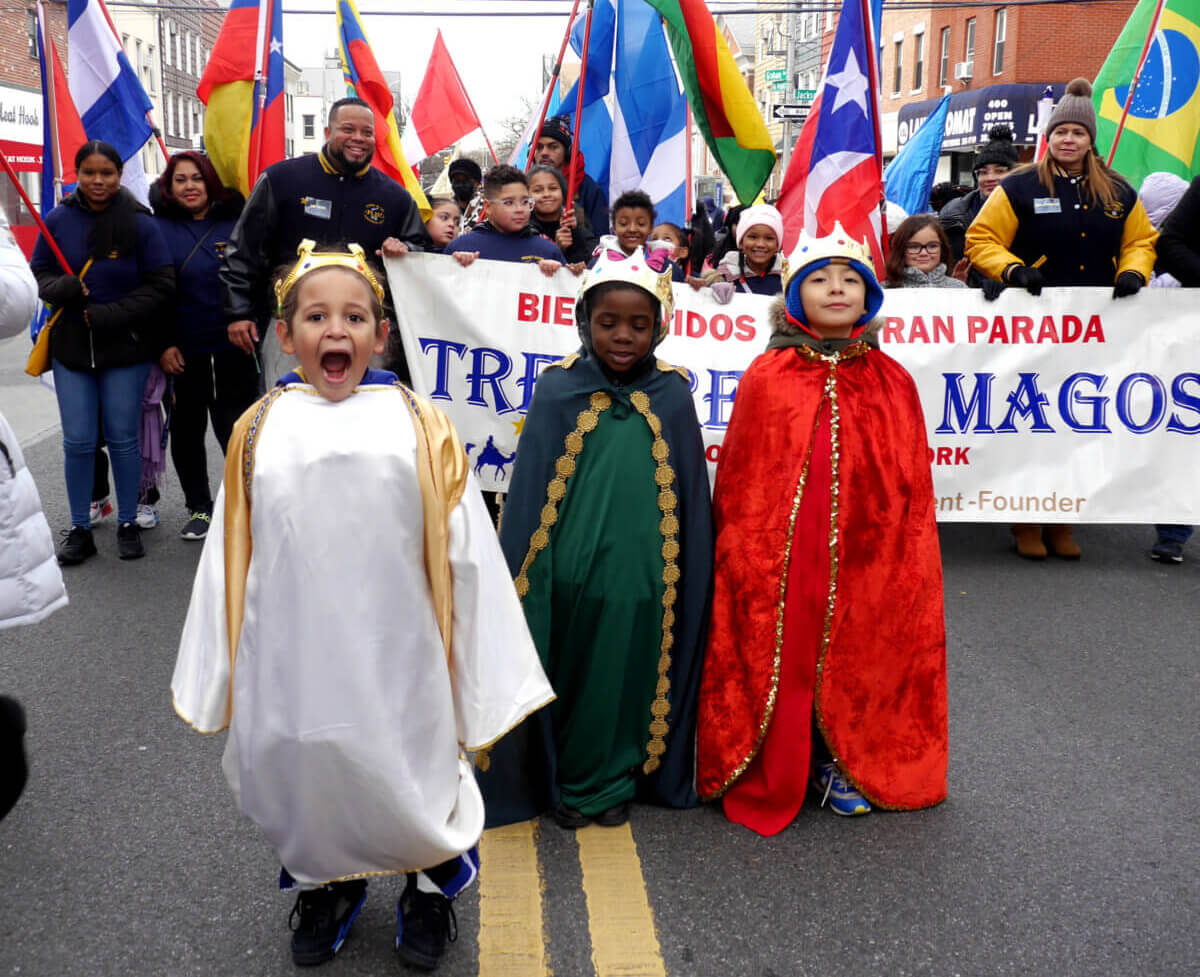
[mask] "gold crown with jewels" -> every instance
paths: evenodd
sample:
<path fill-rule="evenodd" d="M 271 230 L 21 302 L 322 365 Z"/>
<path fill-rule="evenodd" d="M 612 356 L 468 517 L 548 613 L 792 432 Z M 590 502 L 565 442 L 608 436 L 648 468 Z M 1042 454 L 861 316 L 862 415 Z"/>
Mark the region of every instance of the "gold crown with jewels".
<path fill-rule="evenodd" d="M 788 258 L 784 284 L 785 289 L 793 277 L 807 266 L 822 259 L 833 259 L 852 260 L 860 263 L 873 272 L 873 258 L 869 247 L 866 243 L 858 241 L 845 231 L 840 222 L 835 222 L 832 232 L 825 237 L 814 237 L 805 233 L 801 234 L 792 253 Z"/>
<path fill-rule="evenodd" d="M 365 252 L 361 246 L 353 243 L 348 245 L 348 252 L 314 252 L 317 243 L 310 239 L 303 239 L 297 249 L 298 260 L 285 277 L 275 284 L 275 293 L 280 314 L 286 298 L 302 277 L 311 272 L 327 267 L 344 267 L 361 275 L 368 283 L 381 304 L 384 300 L 384 289 L 367 263 Z"/>
<path fill-rule="evenodd" d="M 662 272 L 657 272 L 648 264 L 644 249 L 640 246 L 627 256 L 615 249 L 601 246 L 595 265 L 586 271 L 577 296 L 577 304 L 582 301 L 590 290 L 600 285 L 617 282 L 627 283 L 647 292 L 659 302 L 660 312 L 656 339 L 661 340 L 665 338 L 674 309 L 674 300 L 671 278 L 671 268 L 668 263 Z"/>

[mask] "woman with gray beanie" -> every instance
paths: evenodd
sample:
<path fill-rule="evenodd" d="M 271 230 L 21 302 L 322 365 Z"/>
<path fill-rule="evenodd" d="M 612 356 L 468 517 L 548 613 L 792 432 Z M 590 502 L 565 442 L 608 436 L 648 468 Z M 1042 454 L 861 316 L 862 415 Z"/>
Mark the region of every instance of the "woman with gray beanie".
<path fill-rule="evenodd" d="M 1071 81 L 1045 127 L 1048 151 L 1041 161 L 1016 170 L 990 195 L 966 234 L 966 255 L 981 274 L 1009 286 L 1022 287 L 1037 296 L 1044 286 L 1112 286 L 1114 299 L 1136 294 L 1149 280 L 1154 269 L 1156 232 L 1133 188 L 1105 164 L 1095 146 L 1097 126 L 1090 82 L 1081 78 Z M 1014 525 L 1017 554 L 1026 559 L 1045 560 L 1048 551 L 1063 559 L 1079 559 L 1081 552 L 1068 525 Z"/>

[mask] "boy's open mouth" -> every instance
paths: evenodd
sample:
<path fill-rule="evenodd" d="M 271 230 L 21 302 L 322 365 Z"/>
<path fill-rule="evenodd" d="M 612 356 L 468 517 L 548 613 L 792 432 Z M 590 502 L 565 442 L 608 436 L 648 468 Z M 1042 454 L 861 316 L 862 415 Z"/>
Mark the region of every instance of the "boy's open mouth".
<path fill-rule="evenodd" d="M 348 353 L 341 351 L 330 351 L 323 354 L 320 359 L 320 366 L 325 377 L 328 381 L 336 383 L 344 380 L 352 360 Z"/>

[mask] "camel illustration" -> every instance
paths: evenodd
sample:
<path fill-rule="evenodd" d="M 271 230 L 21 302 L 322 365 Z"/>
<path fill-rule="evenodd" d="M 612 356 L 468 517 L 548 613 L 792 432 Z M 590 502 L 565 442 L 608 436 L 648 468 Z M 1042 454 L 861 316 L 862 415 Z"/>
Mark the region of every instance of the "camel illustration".
<path fill-rule="evenodd" d="M 515 460 L 516 453 L 506 456 L 495 447 L 493 436 L 489 435 L 483 449 L 479 452 L 474 469 L 476 475 L 481 477 L 483 468 L 492 467 L 496 469 L 496 479 L 507 479 L 506 469 Z"/>

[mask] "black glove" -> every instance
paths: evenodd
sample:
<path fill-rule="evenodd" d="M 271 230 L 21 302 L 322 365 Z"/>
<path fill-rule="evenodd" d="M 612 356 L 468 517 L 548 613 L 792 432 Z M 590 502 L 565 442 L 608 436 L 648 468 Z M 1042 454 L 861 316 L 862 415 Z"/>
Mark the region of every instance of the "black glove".
<path fill-rule="evenodd" d="M 1140 291 L 1144 284 L 1144 280 L 1139 273 L 1131 271 L 1121 272 L 1117 277 L 1112 294 L 1113 299 L 1117 299 L 1133 295 Z"/>
<path fill-rule="evenodd" d="M 1007 284 L 1024 288 L 1032 295 L 1039 295 L 1045 283 L 1044 277 L 1038 269 L 1023 265 L 1017 265 L 1012 267 L 1007 276 Z"/>
<path fill-rule="evenodd" d="M 993 301 L 997 299 L 1002 292 L 1006 290 L 1006 285 L 1002 282 L 990 279 L 984 279 L 980 287 L 983 295 L 986 301 Z"/>
<path fill-rule="evenodd" d="M 86 301 L 80 278 L 74 275 L 62 275 L 50 282 L 44 283 L 40 290 L 42 299 L 54 307 L 63 307 L 81 305 Z"/>

